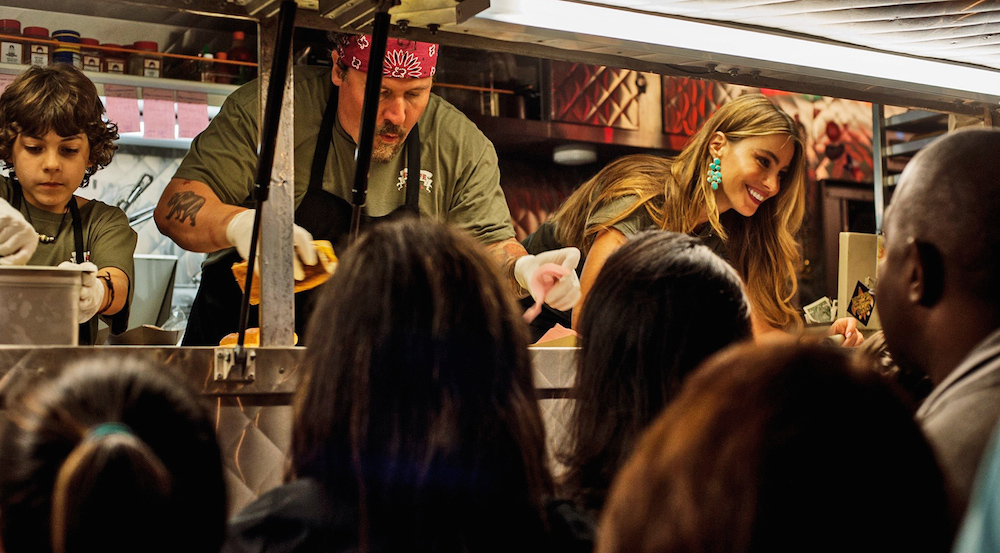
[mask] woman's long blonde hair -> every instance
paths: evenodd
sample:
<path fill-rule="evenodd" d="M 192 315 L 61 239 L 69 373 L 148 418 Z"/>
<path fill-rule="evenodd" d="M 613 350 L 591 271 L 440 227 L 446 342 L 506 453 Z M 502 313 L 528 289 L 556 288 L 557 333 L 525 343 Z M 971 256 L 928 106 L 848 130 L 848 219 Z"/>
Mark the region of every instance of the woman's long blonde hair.
<path fill-rule="evenodd" d="M 805 172 L 804 139 L 796 122 L 761 94 L 748 94 L 729 101 L 717 110 L 690 140 L 678 156 L 672 159 L 643 154 L 627 156 L 614 161 L 574 192 L 553 217 L 559 241 L 566 246 L 576 246 L 586 255 L 598 234 L 632 215 L 638 209 L 643 208 L 658 228 L 691 234 L 706 213 L 711 226 L 726 242 L 730 262 L 743 279 L 758 319 L 772 326 L 782 328 L 800 323 L 792 300 L 797 290 L 796 269 L 800 254 L 795 238 L 804 214 L 804 178 Z M 705 176 L 712 157 L 708 149 L 714 132 L 722 132 L 731 143 L 747 137 L 788 134 L 796 147 L 789 169 L 781 178 L 780 190 L 774 199 L 761 204 L 752 218 L 728 213 L 722 225 L 714 192 Z M 590 223 L 591 216 L 609 203 L 623 197 L 635 197 L 635 202 L 611 219 L 601 223 Z"/>

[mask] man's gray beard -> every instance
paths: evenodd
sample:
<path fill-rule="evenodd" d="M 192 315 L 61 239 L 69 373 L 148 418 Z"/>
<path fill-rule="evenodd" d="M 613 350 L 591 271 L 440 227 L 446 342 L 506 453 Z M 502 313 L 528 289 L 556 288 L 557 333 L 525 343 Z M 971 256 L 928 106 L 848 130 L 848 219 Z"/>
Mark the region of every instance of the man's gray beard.
<path fill-rule="evenodd" d="M 405 141 L 402 137 L 393 144 L 387 144 L 382 142 L 376 137 L 373 142 L 372 157 L 372 161 L 380 163 L 386 163 L 390 161 L 403 146 Z"/>

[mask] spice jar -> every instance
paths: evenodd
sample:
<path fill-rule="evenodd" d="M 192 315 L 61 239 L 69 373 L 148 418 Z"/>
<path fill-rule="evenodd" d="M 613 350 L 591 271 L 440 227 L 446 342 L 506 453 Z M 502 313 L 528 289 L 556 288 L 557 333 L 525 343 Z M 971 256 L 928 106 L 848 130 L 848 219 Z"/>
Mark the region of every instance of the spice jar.
<path fill-rule="evenodd" d="M 214 82 L 221 84 L 232 84 L 233 80 L 233 76 L 230 65 L 226 63 L 220 63 L 216 62 L 214 70 Z M 228 60 L 227 52 L 220 51 L 215 54 L 215 59 L 224 61 Z"/>
<path fill-rule="evenodd" d="M 60 43 L 56 46 L 53 52 L 52 59 L 52 63 L 68 63 L 82 70 L 82 60 L 80 44 L 80 33 L 70 30 L 57 30 L 52 33 L 52 38 Z"/>
<path fill-rule="evenodd" d="M 105 49 L 102 49 L 101 70 L 102 72 L 118 74 L 126 74 L 128 62 L 127 53 L 120 51 L 123 45 L 104 43 Z"/>
<path fill-rule="evenodd" d="M 101 71 L 101 50 L 91 47 L 99 45 L 99 41 L 92 38 L 80 38 L 81 50 L 81 54 L 83 70 L 88 71 L 97 72 Z"/>
<path fill-rule="evenodd" d="M 148 54 L 158 52 L 158 43 L 151 41 L 137 41 L 132 47 L 132 49 L 142 51 L 138 53 L 130 53 L 128 62 L 129 74 L 141 76 L 159 78 L 161 75 L 161 60 L 160 56 Z"/>
<path fill-rule="evenodd" d="M 31 65 L 42 66 L 48 66 L 51 62 L 51 50 L 49 44 L 36 43 L 26 40 L 30 52 L 28 61 Z M 45 40 L 49 40 L 49 32 L 47 28 L 32 26 L 23 28 L 23 35 L 27 40 L 31 38 Z"/>
<path fill-rule="evenodd" d="M 24 41 L 20 40 L 21 34 L 20 21 L 12 19 L 2 19 L 0 22 L 0 34 L 5 35 L 9 38 L 0 38 L 0 62 L 11 64 L 22 64 L 26 63 L 27 55 L 27 51 L 24 46 Z"/>

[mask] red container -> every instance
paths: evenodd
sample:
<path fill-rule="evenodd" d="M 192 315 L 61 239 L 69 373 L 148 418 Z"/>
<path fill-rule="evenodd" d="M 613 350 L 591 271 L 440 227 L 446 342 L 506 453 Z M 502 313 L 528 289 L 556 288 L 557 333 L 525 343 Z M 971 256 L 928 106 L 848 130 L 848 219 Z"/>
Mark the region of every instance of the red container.
<path fill-rule="evenodd" d="M 44 44 L 34 43 L 29 40 L 26 40 L 29 50 L 29 56 L 28 61 L 31 65 L 48 66 L 51 62 L 51 57 L 52 51 L 49 44 Z M 45 40 L 49 40 L 49 30 L 42 27 L 31 26 L 23 28 L 23 37 L 30 39 L 32 38 Z"/>
<path fill-rule="evenodd" d="M 120 74 L 125 74 L 128 69 L 128 53 L 107 49 L 102 49 L 101 72 Z M 105 48 L 113 48 L 122 49 L 123 45 L 104 43 Z"/>
<path fill-rule="evenodd" d="M 144 53 L 131 53 L 129 59 L 129 73 L 135 75 L 159 78 L 161 74 L 162 60 L 160 56 L 146 54 L 146 52 L 150 52 L 154 53 L 158 51 L 158 43 L 150 41 L 137 41 L 132 47 L 132 49 L 141 51 Z"/>
<path fill-rule="evenodd" d="M 24 41 L 20 39 L 21 35 L 21 28 L 19 20 L 9 19 L 2 19 L 0 22 L 0 34 L 10 37 L 0 39 L 0 62 L 10 64 L 25 64 L 29 54 Z"/>

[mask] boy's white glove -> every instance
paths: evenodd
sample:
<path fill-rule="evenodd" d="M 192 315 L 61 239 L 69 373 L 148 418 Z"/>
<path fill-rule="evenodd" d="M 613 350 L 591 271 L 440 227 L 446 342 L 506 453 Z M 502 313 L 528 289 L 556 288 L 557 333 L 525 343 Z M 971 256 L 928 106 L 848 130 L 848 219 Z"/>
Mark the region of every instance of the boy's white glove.
<path fill-rule="evenodd" d="M 254 221 L 256 209 L 248 209 L 235 215 L 227 225 L 226 236 L 230 244 L 234 246 L 243 259 L 247 260 L 249 256 Z M 297 225 L 293 225 L 293 241 L 295 252 L 293 272 L 295 280 L 301 280 L 306 277 L 301 265 L 316 265 L 319 261 L 318 255 L 312 242 L 313 237 L 308 231 Z M 259 248 L 258 244 L 258 253 L 254 271 L 259 273 L 260 262 Z"/>
<path fill-rule="evenodd" d="M 545 296 L 545 303 L 554 309 L 562 311 L 572 309 L 579 299 L 581 294 L 580 284 L 576 271 L 581 255 L 580 251 L 573 246 L 545 252 L 539 254 L 522 256 L 515 261 L 514 274 L 517 281 L 525 290 L 531 291 L 530 284 L 533 274 L 542 266 L 549 263 L 557 264 L 569 269 L 569 274 L 561 278 L 548 292 Z"/>
<path fill-rule="evenodd" d="M 67 261 L 60 264 L 58 267 L 63 268 L 73 268 L 85 271 L 82 275 L 82 285 L 80 290 L 79 303 L 79 321 L 81 324 L 87 322 L 97 314 L 103 302 L 105 294 L 105 286 L 96 278 L 97 267 L 94 263 L 90 262 L 78 264 Z"/>
<path fill-rule="evenodd" d="M 20 212 L 16 210 L 5 200 L 0 199 L 0 265 L 23 265 L 27 263 L 35 251 L 38 245 L 38 235 L 36 231 Z"/>

